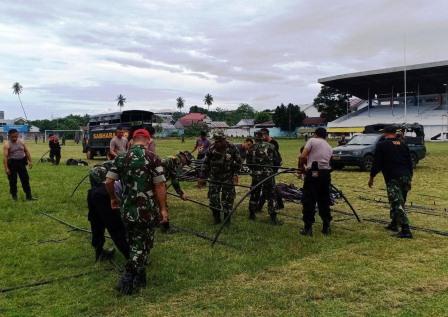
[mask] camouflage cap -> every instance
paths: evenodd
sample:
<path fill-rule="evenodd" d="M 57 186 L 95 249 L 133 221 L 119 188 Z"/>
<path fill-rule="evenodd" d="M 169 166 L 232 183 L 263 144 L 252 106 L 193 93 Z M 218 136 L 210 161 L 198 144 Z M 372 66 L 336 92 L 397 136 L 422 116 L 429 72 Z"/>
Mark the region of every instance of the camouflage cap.
<path fill-rule="evenodd" d="M 106 180 L 106 175 L 108 171 L 109 170 L 105 167 L 101 165 L 100 165 L 93 167 L 89 172 L 89 179 L 92 186 L 93 187 L 99 186 L 102 183 Z"/>
<path fill-rule="evenodd" d="M 226 138 L 226 137 L 223 131 L 219 130 L 220 131 L 216 131 L 213 135 L 213 139 L 218 140 L 222 140 Z"/>

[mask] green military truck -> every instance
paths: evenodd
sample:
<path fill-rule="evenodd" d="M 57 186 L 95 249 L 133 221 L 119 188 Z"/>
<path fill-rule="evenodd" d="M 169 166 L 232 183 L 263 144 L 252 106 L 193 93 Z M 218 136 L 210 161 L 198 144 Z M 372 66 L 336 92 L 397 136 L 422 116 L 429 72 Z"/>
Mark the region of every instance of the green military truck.
<path fill-rule="evenodd" d="M 381 130 L 388 124 L 373 124 L 365 127 L 363 134 L 355 135 L 347 144 L 333 148 L 333 155 L 331 161 L 332 169 L 342 169 L 347 166 L 358 166 L 362 170 L 366 171 L 371 169 L 377 143 L 381 140 L 382 136 Z M 405 141 L 409 148 L 414 167 L 426 156 L 426 147 L 424 141 L 424 130 L 423 126 L 417 123 L 412 124 L 397 124 L 397 130 L 402 134 Z"/>
<path fill-rule="evenodd" d="M 121 126 L 125 132 L 125 136 L 127 137 L 130 131 L 136 128 L 144 128 L 152 126 L 153 114 L 152 112 L 140 110 L 126 110 L 128 111 L 102 114 L 91 116 L 83 136 L 83 153 L 86 153 L 87 159 L 92 159 L 97 156 L 101 156 L 109 158 L 109 147 L 111 139 L 114 137 L 117 127 Z"/>

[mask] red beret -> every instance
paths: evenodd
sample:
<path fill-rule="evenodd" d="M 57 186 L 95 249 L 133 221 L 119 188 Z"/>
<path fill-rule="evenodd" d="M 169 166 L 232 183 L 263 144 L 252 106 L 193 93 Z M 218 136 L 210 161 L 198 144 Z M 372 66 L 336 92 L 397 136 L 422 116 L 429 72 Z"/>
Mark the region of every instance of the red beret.
<path fill-rule="evenodd" d="M 135 138 L 137 137 L 141 137 L 150 138 L 150 136 L 149 132 L 145 129 L 140 129 L 136 130 L 133 134 L 134 139 Z"/>

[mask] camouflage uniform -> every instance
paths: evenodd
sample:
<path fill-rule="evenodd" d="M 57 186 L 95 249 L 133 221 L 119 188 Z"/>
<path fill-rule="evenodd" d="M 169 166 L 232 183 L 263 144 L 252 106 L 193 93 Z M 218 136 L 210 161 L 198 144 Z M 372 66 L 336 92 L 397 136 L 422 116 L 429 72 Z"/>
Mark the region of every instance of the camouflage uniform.
<path fill-rule="evenodd" d="M 108 172 L 107 177 L 115 180 L 120 179 L 123 185 L 123 195 L 120 208 L 122 218 L 127 230 L 130 249 L 130 257 L 126 264 L 126 271 L 138 274 L 143 271 L 147 262 L 149 252 L 153 245 L 154 237 L 154 228 L 158 219 L 159 215 L 158 209 L 153 198 L 153 193 L 152 189 L 154 185 L 165 181 L 160 159 L 153 153 L 145 150 L 144 146 L 140 145 L 133 145 L 127 153 L 118 155 L 115 159 L 111 170 Z"/>
<path fill-rule="evenodd" d="M 248 152 L 246 160 L 251 170 L 252 182 L 251 186 L 253 187 L 258 184 L 267 177 L 274 174 L 273 168 L 267 166 L 274 166 L 274 162 L 278 161 L 277 152 L 273 144 L 261 141 L 263 140 L 259 137 L 257 137 L 256 142 Z M 253 189 L 250 198 L 249 207 L 250 219 L 255 219 L 255 212 L 258 212 L 260 198 L 262 191 L 264 197 L 268 202 L 268 211 L 272 219 L 276 218 L 276 211 L 274 207 L 274 189 L 275 181 L 273 177 L 272 177 L 257 188 Z M 256 165 L 266 165 L 264 166 L 254 166 Z"/>
<path fill-rule="evenodd" d="M 175 156 L 171 156 L 166 158 L 162 160 L 162 165 L 164 170 L 164 174 L 167 181 L 170 180 L 173 187 L 178 195 L 182 195 L 184 193 L 180 186 L 179 177 L 182 173 L 183 164 L 182 163 L 182 155 L 185 160 L 185 165 L 189 165 L 192 161 L 193 157 L 190 152 L 184 151 L 186 152 L 180 152 Z"/>
<path fill-rule="evenodd" d="M 234 200 L 236 196 L 235 188 L 233 184 L 233 179 L 238 173 L 242 164 L 240 155 L 238 149 L 232 144 L 225 140 L 224 134 L 222 132 L 218 132 L 214 137 L 215 141 L 225 141 L 223 152 L 218 150 L 215 143 L 211 145 L 206 155 L 202 168 L 209 179 L 209 187 L 208 196 L 212 212 L 216 223 L 221 221 L 220 213 L 217 209 L 223 210 L 225 218 L 232 209 Z"/>
<path fill-rule="evenodd" d="M 408 191 L 409 191 L 412 178 L 406 175 L 398 178 L 390 179 L 386 184 L 387 192 L 390 205 L 390 217 L 393 222 L 399 225 L 409 225 L 409 222 L 405 208 L 405 204 L 407 196 Z"/>

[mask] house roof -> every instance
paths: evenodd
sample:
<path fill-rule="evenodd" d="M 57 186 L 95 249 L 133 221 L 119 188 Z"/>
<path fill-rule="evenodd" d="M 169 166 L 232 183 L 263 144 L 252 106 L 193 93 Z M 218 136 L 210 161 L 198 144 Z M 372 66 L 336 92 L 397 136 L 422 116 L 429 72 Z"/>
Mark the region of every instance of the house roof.
<path fill-rule="evenodd" d="M 267 127 L 265 128 L 271 127 L 275 127 L 275 125 L 272 120 L 264 122 L 263 122 L 255 125 L 256 128 L 260 128 Z"/>
<path fill-rule="evenodd" d="M 248 126 L 253 127 L 255 123 L 255 119 L 241 119 L 236 125 L 236 127 L 241 127 Z"/>
<path fill-rule="evenodd" d="M 229 126 L 226 122 L 222 121 L 212 121 L 211 123 L 210 121 L 209 127 L 213 129 L 222 129 L 229 128 Z"/>
<path fill-rule="evenodd" d="M 200 113 L 190 113 L 184 116 L 179 119 L 183 126 L 185 127 L 190 126 L 195 123 L 203 122 L 208 117 L 204 114 Z"/>
<path fill-rule="evenodd" d="M 326 122 L 325 118 L 317 117 L 309 117 L 304 119 L 302 125 L 305 126 L 311 126 L 322 125 L 326 123 Z"/>

